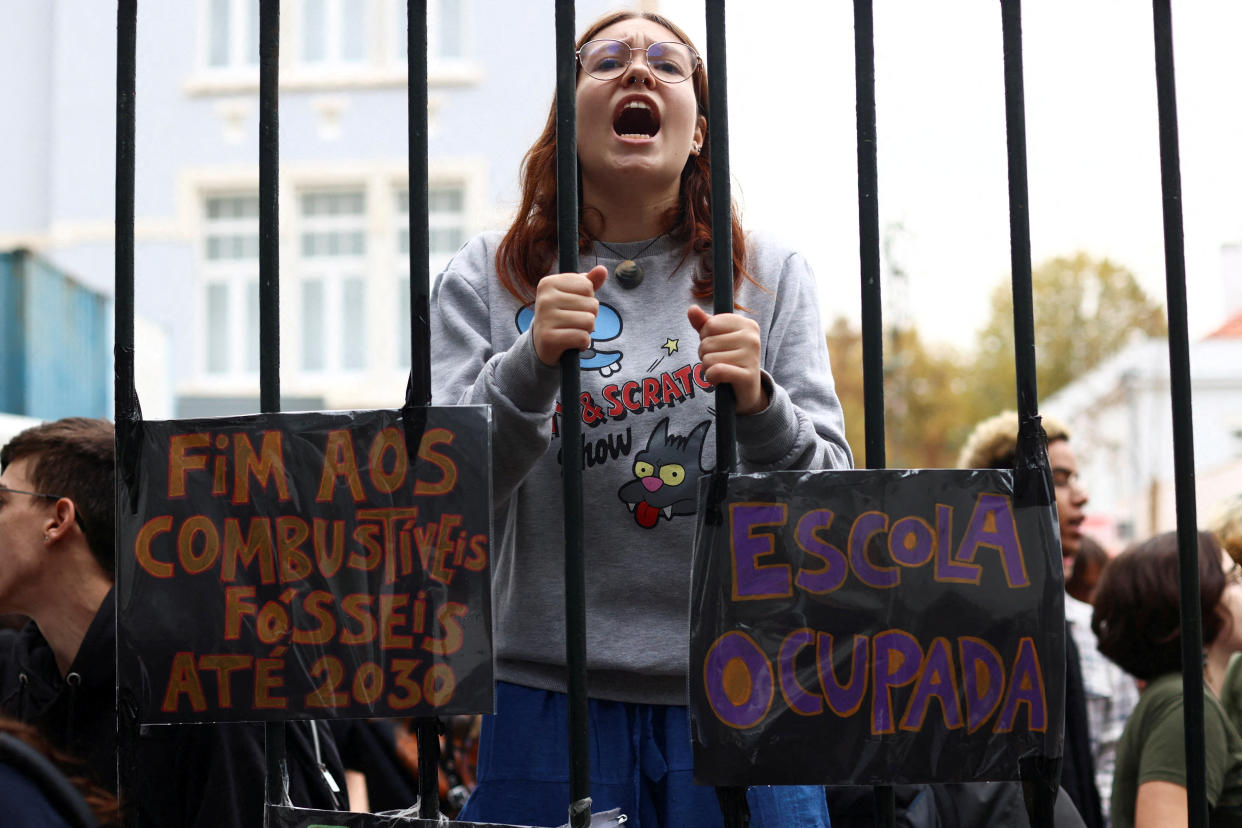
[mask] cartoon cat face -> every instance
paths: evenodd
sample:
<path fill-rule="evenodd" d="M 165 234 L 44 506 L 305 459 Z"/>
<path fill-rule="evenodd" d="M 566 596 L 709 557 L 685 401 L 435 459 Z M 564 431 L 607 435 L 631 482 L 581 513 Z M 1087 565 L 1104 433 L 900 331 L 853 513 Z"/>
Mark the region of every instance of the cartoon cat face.
<path fill-rule="evenodd" d="M 622 484 L 617 495 L 634 513 L 636 522 L 645 528 L 653 528 L 662 516 L 669 520 L 675 515 L 691 515 L 697 511 L 697 481 L 704 471 L 700 459 L 705 437 L 711 425 L 711 420 L 702 421 L 685 437 L 668 434 L 669 418 L 665 417 L 657 425 L 649 437 L 646 448 L 636 454 L 633 469 L 635 479 Z"/>

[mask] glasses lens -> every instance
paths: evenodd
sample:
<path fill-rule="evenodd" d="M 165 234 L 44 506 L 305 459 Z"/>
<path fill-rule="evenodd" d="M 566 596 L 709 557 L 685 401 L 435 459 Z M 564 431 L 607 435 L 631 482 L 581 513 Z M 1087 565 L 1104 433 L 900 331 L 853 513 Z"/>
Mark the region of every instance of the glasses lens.
<path fill-rule="evenodd" d="M 692 49 L 685 44 L 677 42 L 662 42 L 651 45 L 647 51 L 647 59 L 649 68 L 657 77 L 666 82 L 679 82 L 688 79 L 694 71 L 696 64 L 696 56 Z"/>
<path fill-rule="evenodd" d="M 609 80 L 621 76 L 630 60 L 630 49 L 625 43 L 613 40 L 596 40 L 587 43 L 579 50 L 579 60 L 585 72 L 598 79 Z"/>

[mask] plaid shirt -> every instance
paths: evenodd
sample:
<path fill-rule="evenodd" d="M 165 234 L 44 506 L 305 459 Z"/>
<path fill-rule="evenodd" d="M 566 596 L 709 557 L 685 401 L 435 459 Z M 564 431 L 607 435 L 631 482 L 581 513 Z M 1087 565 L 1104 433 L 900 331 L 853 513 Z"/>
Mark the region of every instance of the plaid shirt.
<path fill-rule="evenodd" d="M 1139 694 L 1135 680 L 1098 652 L 1096 637 L 1091 628 L 1092 606 L 1065 594 L 1065 611 L 1071 633 L 1078 648 L 1086 700 L 1090 735 L 1091 751 L 1095 762 L 1096 780 L 1107 820 L 1114 769 L 1116 748 L 1128 716 L 1137 703 Z"/>

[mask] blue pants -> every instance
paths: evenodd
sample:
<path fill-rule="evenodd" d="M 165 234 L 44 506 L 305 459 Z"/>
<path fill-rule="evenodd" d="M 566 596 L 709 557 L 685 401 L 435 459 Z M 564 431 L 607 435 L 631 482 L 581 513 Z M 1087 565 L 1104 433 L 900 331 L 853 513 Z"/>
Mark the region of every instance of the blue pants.
<path fill-rule="evenodd" d="M 625 828 L 720 828 L 723 824 L 714 788 L 692 783 L 692 756 L 688 709 L 683 707 L 589 700 L 591 795 L 595 812 L 618 808 L 630 818 Z M 465 821 L 497 822 L 535 826 L 559 826 L 568 822 L 569 788 L 567 701 L 566 695 L 499 682 L 496 690 L 497 715 L 484 717 L 479 750 L 478 785 L 459 818 Z M 807 786 L 765 786 L 748 789 L 752 828 L 827 828 L 829 821 L 823 788 Z"/>

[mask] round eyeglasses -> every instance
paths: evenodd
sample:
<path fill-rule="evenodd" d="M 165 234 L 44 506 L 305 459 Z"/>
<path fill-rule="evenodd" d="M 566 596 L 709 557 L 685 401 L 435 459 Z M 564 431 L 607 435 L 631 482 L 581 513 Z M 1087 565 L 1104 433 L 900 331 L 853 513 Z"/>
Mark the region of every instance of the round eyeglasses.
<path fill-rule="evenodd" d="M 661 81 L 667 83 L 677 83 L 689 79 L 701 62 L 699 55 L 688 45 L 678 42 L 658 42 L 643 48 L 630 46 L 626 43 L 618 40 L 603 39 L 590 41 L 582 46 L 576 53 L 581 66 L 588 75 L 599 80 L 611 80 L 621 77 L 632 62 L 633 52 L 642 51 L 646 53 L 646 63 L 652 74 Z"/>

